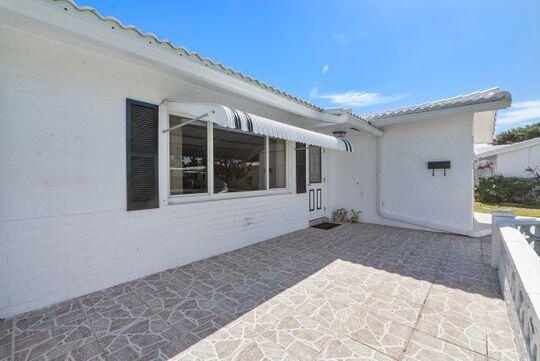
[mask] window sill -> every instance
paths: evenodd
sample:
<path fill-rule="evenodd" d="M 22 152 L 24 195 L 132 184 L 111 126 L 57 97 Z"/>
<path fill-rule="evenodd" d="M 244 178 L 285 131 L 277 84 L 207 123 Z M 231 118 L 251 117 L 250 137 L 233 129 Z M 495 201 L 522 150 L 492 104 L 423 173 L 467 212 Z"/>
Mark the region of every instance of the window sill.
<path fill-rule="evenodd" d="M 191 195 L 185 195 L 169 196 L 168 201 L 168 205 L 172 205 L 207 202 L 219 201 L 235 199 L 248 198 L 263 197 L 277 195 L 294 194 L 290 189 L 281 188 L 283 189 L 277 189 L 260 191 L 256 191 L 240 192 L 215 194 L 211 195 L 207 194 Z"/>

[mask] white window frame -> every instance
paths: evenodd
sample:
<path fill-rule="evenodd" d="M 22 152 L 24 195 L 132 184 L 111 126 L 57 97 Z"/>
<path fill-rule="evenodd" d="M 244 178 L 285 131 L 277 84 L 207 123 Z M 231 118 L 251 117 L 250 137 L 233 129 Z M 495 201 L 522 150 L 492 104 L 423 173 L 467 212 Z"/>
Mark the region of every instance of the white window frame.
<path fill-rule="evenodd" d="M 208 151 L 207 155 L 208 159 L 207 164 L 207 188 L 208 192 L 204 193 L 180 195 L 170 195 L 170 132 L 164 133 L 160 132 L 160 145 L 161 149 L 160 156 L 160 169 L 164 169 L 164 172 L 160 172 L 160 197 L 162 205 L 173 204 L 180 204 L 224 200 L 231 199 L 288 194 L 292 193 L 291 187 L 293 172 L 293 154 L 294 142 L 286 141 L 286 187 L 270 189 L 269 178 L 269 136 L 261 136 L 265 138 L 266 170 L 266 190 L 261 190 L 224 193 L 214 193 L 214 150 L 213 129 L 214 127 L 212 122 L 206 122 Z M 192 116 L 175 112 L 170 114 L 166 109 L 160 112 L 160 129 L 168 129 L 171 115 L 188 118 Z M 234 133 L 236 131 L 232 129 L 225 129 Z M 245 134 L 251 133 L 241 132 Z"/>

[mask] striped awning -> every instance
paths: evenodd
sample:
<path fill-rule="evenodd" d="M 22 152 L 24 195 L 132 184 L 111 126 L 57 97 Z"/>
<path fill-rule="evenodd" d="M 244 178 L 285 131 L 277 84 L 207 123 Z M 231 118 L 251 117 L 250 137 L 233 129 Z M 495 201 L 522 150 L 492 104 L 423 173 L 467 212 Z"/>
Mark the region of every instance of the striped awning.
<path fill-rule="evenodd" d="M 286 124 L 225 106 L 224 105 L 205 103 L 195 103 L 165 102 L 168 112 L 192 118 L 200 117 L 202 114 L 208 114 L 200 119 L 212 122 L 220 126 L 245 132 L 298 142 L 330 149 L 352 152 L 353 148 L 350 142 L 345 139 L 327 135 Z"/>

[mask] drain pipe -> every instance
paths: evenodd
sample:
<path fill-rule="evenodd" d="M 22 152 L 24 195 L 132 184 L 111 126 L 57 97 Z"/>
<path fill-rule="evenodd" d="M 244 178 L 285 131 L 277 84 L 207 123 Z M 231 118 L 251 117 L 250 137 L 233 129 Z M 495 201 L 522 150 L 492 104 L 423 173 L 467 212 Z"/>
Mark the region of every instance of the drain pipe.
<path fill-rule="evenodd" d="M 383 195 L 383 189 L 382 185 L 383 177 L 383 162 L 382 145 L 383 137 L 376 137 L 376 170 L 377 174 L 376 189 L 376 196 L 377 210 L 379 215 L 384 218 L 409 224 L 425 228 L 432 230 L 452 233 L 474 237 L 480 236 L 471 229 L 460 227 L 451 226 L 430 221 L 427 219 L 416 219 L 392 213 L 385 210 L 382 203 Z"/>

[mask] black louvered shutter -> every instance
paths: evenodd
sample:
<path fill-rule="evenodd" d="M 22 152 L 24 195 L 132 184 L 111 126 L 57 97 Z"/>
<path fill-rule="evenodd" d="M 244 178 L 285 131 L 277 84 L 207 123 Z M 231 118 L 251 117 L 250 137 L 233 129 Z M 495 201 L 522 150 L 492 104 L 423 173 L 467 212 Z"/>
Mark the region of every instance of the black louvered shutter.
<path fill-rule="evenodd" d="M 126 103 L 127 165 L 127 211 L 155 208 L 159 208 L 158 173 L 158 106 L 138 101 L 127 99 Z"/>
<path fill-rule="evenodd" d="M 306 193 L 306 144 L 300 143 L 296 143 L 296 193 Z"/>

